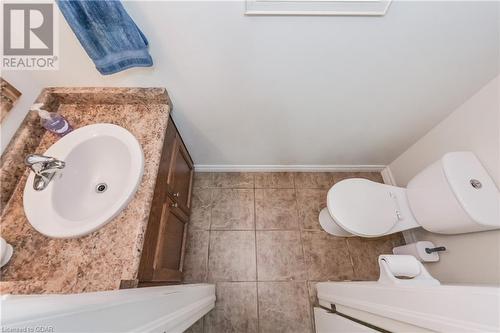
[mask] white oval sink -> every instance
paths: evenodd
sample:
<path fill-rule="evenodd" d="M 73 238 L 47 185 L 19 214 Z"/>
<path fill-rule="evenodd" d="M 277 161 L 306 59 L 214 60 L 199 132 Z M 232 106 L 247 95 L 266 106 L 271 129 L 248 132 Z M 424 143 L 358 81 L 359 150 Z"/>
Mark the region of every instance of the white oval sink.
<path fill-rule="evenodd" d="M 73 238 L 86 235 L 102 227 L 124 209 L 135 193 L 141 180 L 144 166 L 144 156 L 140 145 L 136 138 L 127 130 L 119 126 L 111 124 L 94 124 L 77 129 L 62 138 L 49 148 L 43 155 L 52 157 L 65 162 L 65 167 L 57 173 L 44 190 L 39 191 L 33 190 L 34 172 L 30 173 L 24 189 L 24 209 L 28 220 L 35 229 L 46 236 L 57 238 Z"/>

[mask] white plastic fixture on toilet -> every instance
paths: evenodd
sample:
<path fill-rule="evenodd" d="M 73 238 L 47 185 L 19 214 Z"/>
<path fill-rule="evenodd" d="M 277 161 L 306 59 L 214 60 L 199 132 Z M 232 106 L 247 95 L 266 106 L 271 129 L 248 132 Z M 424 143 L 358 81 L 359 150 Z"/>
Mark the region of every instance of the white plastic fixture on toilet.
<path fill-rule="evenodd" d="M 358 178 L 348 179 L 339 182 L 330 189 L 327 196 L 327 207 L 320 212 L 319 221 L 324 231 L 337 236 L 349 236 L 376 237 L 414 228 L 421 227 L 432 232 L 446 234 L 456 234 L 496 229 L 500 229 L 500 194 L 493 181 L 474 154 L 470 152 L 455 152 L 446 154 L 438 161 L 426 168 L 411 180 L 406 189 Z"/>

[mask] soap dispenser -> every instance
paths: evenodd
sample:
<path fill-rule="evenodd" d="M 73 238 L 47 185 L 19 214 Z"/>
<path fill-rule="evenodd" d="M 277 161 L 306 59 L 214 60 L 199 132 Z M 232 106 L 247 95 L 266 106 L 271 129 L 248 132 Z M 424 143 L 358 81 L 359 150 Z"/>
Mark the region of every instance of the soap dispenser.
<path fill-rule="evenodd" d="M 38 112 L 39 117 L 40 115 L 41 124 L 45 129 L 60 136 L 64 136 L 73 130 L 73 129 L 67 120 L 61 115 L 57 113 L 53 112 L 49 112 L 42 109 L 43 103 L 37 103 L 32 106 L 30 110 Z"/>

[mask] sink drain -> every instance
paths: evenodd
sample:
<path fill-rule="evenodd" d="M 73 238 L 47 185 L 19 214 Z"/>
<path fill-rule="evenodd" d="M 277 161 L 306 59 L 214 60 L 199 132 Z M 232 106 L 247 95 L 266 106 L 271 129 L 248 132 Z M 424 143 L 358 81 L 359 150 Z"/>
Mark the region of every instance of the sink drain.
<path fill-rule="evenodd" d="M 106 191 L 108 187 L 106 183 L 100 183 L 96 185 L 95 189 L 97 193 L 104 193 Z"/>

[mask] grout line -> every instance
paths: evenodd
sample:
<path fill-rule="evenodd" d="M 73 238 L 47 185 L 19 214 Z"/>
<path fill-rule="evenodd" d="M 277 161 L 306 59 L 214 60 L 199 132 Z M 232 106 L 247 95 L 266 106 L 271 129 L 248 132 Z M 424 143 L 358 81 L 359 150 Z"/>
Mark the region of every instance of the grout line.
<path fill-rule="evenodd" d="M 303 234 L 304 231 L 300 228 L 300 224 L 299 227 L 300 244 L 301 248 L 304 262 L 304 268 L 306 272 L 307 280 L 309 280 L 309 268 L 307 263 L 305 249 L 304 247 Z M 303 224 L 299 220 L 298 204 L 298 200 L 297 189 L 295 190 L 296 196 L 296 201 L 297 217 L 298 223 L 301 224 Z"/>
<path fill-rule="evenodd" d="M 295 188 L 289 187 L 255 187 L 255 189 L 262 190 L 292 190 Z"/>
<path fill-rule="evenodd" d="M 351 253 L 351 251 L 348 239 L 346 237 L 345 241 L 348 252 L 349 258 L 351 263 L 353 274 L 353 279 L 355 278 L 356 274 L 355 268 L 354 266 L 354 262 Z"/>
<path fill-rule="evenodd" d="M 266 232 L 270 232 L 285 231 L 300 231 L 300 228 L 291 229 L 289 228 L 284 228 L 280 229 L 256 229 L 256 231 Z"/>
<path fill-rule="evenodd" d="M 210 231 L 241 231 L 239 232 L 247 231 L 252 232 L 250 231 L 255 231 L 255 229 L 220 229 L 216 228 L 218 229 L 210 229 Z"/>
<path fill-rule="evenodd" d="M 299 206 L 299 196 L 298 191 L 301 190 L 297 188 L 295 181 L 295 173 L 293 176 L 294 187 L 296 206 L 297 221 L 299 229 L 299 234 L 302 252 L 303 258 L 303 262 L 306 278 L 305 285 L 309 316 L 310 316 L 310 322 L 311 332 L 315 332 L 314 311 L 313 312 L 314 303 L 311 299 L 310 294 L 310 285 L 309 266 L 307 261 L 306 256 L 303 238 L 304 232 L 311 231 L 303 228 L 303 222 L 300 217 Z"/>
<path fill-rule="evenodd" d="M 215 194 L 213 189 L 209 189 L 210 193 L 209 206 L 209 220 L 208 227 L 210 231 L 212 227 L 212 212 L 214 204 L 215 197 L 214 199 Z"/>
<path fill-rule="evenodd" d="M 299 199 L 298 188 L 296 188 L 295 178 L 295 174 L 293 174 L 294 190 L 295 196 L 296 210 L 297 218 L 297 222 L 299 230 L 300 244 L 302 252 L 305 272 L 307 282 L 309 279 L 309 272 L 304 245 L 303 238 L 303 232 L 304 232 L 302 220 L 301 221 L 299 210 Z"/>
<path fill-rule="evenodd" d="M 354 281 L 356 280 L 344 279 L 338 279 L 320 280 L 322 281 L 314 280 L 302 279 L 299 279 L 295 280 L 263 280 L 259 281 L 253 280 L 220 280 L 210 281 L 207 283 L 295 283 L 316 282 L 337 282 Z"/>
<path fill-rule="evenodd" d="M 196 229 L 191 229 L 194 231 L 210 231 L 208 230 L 215 231 L 297 231 L 301 230 L 305 232 L 323 232 L 323 230 L 315 229 L 292 228 L 288 228 L 270 229 L 219 229 L 204 229 L 198 228 Z"/>
<path fill-rule="evenodd" d="M 313 232 L 320 233 L 324 232 L 323 230 L 315 229 L 309 229 L 297 228 L 291 229 L 291 228 L 271 229 L 203 229 L 197 228 L 199 229 L 191 229 L 194 231 L 241 231 L 239 232 L 248 231 L 263 231 L 267 232 L 267 231 L 271 232 L 278 231 L 294 231 Z"/>
<path fill-rule="evenodd" d="M 332 187 L 331 186 L 327 188 L 318 186 L 316 187 L 312 186 L 302 187 L 295 187 L 295 184 L 294 187 L 277 187 L 279 186 L 273 187 L 269 186 L 253 187 L 216 187 L 212 186 L 204 187 L 193 187 L 193 191 L 194 190 L 206 189 L 205 190 L 209 189 L 230 190 L 228 189 L 236 190 L 240 190 L 247 189 L 245 190 L 259 189 L 266 190 L 270 189 L 279 190 L 290 190 L 294 189 L 307 190 L 327 190 Z"/>
<path fill-rule="evenodd" d="M 255 227 L 254 230 L 254 244 L 255 262 L 255 266 L 256 272 L 255 277 L 256 275 L 256 281 L 258 281 L 258 268 L 257 249 L 257 231 Z M 253 204 L 254 218 L 254 225 L 256 228 L 256 218 L 257 220 L 256 213 L 256 207 L 255 192 L 255 188 L 254 190 L 254 200 Z"/>
<path fill-rule="evenodd" d="M 301 246 L 303 258 L 303 264 L 305 272 L 306 278 L 305 284 L 306 288 L 306 293 L 308 308 L 310 319 L 310 323 L 312 331 L 314 332 L 314 319 L 312 309 L 311 311 L 313 305 L 310 298 L 309 293 L 309 279 L 310 281 L 309 272 L 309 267 L 307 262 L 305 250 L 304 246 L 303 235 L 305 230 L 302 227 L 304 222 L 300 219 L 299 208 L 298 188 L 296 187 L 295 180 L 295 174 L 294 176 L 294 186 L 296 206 L 297 221 L 299 229 L 300 244 Z"/>
<path fill-rule="evenodd" d="M 260 332 L 260 323 L 259 302 L 259 296 L 258 281 L 257 283 L 258 279 L 259 281 L 258 274 L 257 243 L 257 228 L 256 224 L 257 220 L 256 209 L 256 197 L 255 180 L 255 176 L 253 176 L 254 178 L 254 188 L 253 192 L 254 198 L 254 208 L 253 206 L 254 214 L 254 228 L 255 226 L 254 235 L 254 240 L 255 258 L 256 280 L 255 284 L 256 290 L 256 300 L 257 320 L 257 332 Z"/>
<path fill-rule="evenodd" d="M 205 274 L 206 276 L 205 278 L 208 283 L 209 275 L 209 271 L 210 253 L 211 237 L 212 235 L 210 229 L 208 232 L 208 241 L 207 258 L 207 262 Z"/>
<path fill-rule="evenodd" d="M 210 191 L 210 197 L 209 201 L 210 205 L 209 216 L 209 223 L 208 228 L 209 226 L 208 235 L 209 239 L 208 240 L 207 258 L 206 275 L 206 279 L 208 283 L 209 277 L 210 267 L 209 262 L 210 264 L 210 249 L 212 233 L 211 231 L 212 217 L 212 212 L 214 200 L 214 192 L 211 188 Z M 214 182 L 214 175 L 213 172 L 210 176 L 210 182 Z M 205 327 L 202 328 L 205 329 Z"/>

